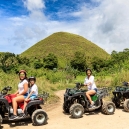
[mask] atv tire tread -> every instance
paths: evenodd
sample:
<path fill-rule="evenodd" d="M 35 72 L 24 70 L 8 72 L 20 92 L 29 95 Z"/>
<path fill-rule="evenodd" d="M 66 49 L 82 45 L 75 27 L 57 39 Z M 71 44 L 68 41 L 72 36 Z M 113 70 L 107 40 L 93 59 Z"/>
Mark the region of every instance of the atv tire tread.
<path fill-rule="evenodd" d="M 107 115 L 112 115 L 115 111 L 115 104 L 112 102 L 103 102 L 102 108 L 102 112 Z M 108 111 L 108 105 L 112 105 L 113 109 L 113 111 L 111 112 Z"/>
<path fill-rule="evenodd" d="M 83 113 L 84 113 L 84 109 L 82 105 L 78 103 L 74 103 L 70 108 L 69 113 L 70 111 L 71 117 L 75 118 L 79 118 L 82 117 Z M 75 115 L 74 112 L 75 108 L 77 108 L 77 107 L 81 109 L 82 112 L 81 113 L 79 116 Z"/>
<path fill-rule="evenodd" d="M 1 115 L 0 116 L 0 126 L 1 126 L 3 119 Z"/>
<path fill-rule="evenodd" d="M 127 112 L 129 112 L 129 99 L 126 99 L 124 102 L 124 110 Z"/>
<path fill-rule="evenodd" d="M 33 125 L 37 126 L 42 125 L 47 123 L 48 117 L 46 113 L 43 109 L 39 109 L 35 110 L 32 114 L 32 118 L 31 116 L 32 120 Z M 35 117 L 35 115 L 38 113 L 44 113 L 45 117 L 45 119 L 43 123 L 41 124 L 36 122 Z"/>

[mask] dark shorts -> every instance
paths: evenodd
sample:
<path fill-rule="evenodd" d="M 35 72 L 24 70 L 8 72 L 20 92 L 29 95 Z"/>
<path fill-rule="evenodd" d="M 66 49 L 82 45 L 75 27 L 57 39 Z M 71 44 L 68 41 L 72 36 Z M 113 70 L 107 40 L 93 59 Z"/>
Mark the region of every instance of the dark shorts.
<path fill-rule="evenodd" d="M 97 88 L 92 89 L 95 90 L 97 93 Z"/>
<path fill-rule="evenodd" d="M 29 93 L 27 93 L 23 95 L 25 97 L 23 98 L 27 98 L 28 94 Z"/>

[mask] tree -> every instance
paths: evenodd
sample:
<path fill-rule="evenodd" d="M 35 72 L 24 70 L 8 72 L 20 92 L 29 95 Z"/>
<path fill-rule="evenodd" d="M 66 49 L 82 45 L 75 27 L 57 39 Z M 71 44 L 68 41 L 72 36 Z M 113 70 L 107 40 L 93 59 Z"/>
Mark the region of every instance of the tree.
<path fill-rule="evenodd" d="M 40 69 L 43 65 L 40 61 L 36 61 L 35 63 L 34 61 L 34 68 L 36 69 Z"/>
<path fill-rule="evenodd" d="M 48 56 L 47 55 L 44 59 L 43 57 L 43 62 L 44 68 L 53 69 L 53 68 L 57 68 L 58 64 L 58 60 L 56 56 L 52 53 L 49 53 Z"/>
<path fill-rule="evenodd" d="M 71 67 L 80 71 L 84 71 L 85 70 L 87 65 L 86 64 L 86 58 L 84 53 L 80 52 L 75 52 L 74 58 L 70 61 Z"/>
<path fill-rule="evenodd" d="M 7 52 L 8 53 L 1 53 L 0 56 L 0 63 L 1 61 L 0 66 L 4 72 L 9 72 L 7 71 L 11 70 L 18 65 L 18 61 L 16 57 L 15 58 L 15 54 Z"/>

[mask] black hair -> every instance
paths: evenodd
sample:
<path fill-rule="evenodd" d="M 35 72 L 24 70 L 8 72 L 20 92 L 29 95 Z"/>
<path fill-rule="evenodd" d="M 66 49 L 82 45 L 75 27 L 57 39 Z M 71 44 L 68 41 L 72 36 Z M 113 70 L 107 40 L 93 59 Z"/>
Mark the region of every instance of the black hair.
<path fill-rule="evenodd" d="M 87 73 L 88 69 L 91 73 L 92 75 L 92 70 L 89 68 L 87 68 L 85 72 Z"/>

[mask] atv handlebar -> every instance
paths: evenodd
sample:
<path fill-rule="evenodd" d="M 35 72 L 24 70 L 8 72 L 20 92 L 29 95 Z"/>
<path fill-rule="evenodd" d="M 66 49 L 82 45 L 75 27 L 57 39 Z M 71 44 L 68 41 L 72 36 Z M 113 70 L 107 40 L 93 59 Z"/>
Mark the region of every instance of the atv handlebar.
<path fill-rule="evenodd" d="M 124 86 L 128 86 L 128 82 L 124 81 L 123 84 Z"/>
<path fill-rule="evenodd" d="M 12 87 L 10 86 L 6 86 L 1 90 L 1 94 L 5 95 L 9 92 L 7 91 L 11 91 Z"/>
<path fill-rule="evenodd" d="M 83 86 L 85 85 L 81 83 L 74 83 L 76 84 L 76 88 L 79 89 Z"/>

